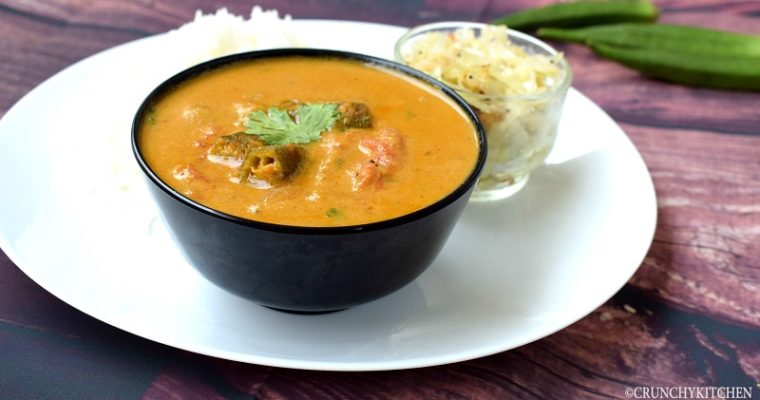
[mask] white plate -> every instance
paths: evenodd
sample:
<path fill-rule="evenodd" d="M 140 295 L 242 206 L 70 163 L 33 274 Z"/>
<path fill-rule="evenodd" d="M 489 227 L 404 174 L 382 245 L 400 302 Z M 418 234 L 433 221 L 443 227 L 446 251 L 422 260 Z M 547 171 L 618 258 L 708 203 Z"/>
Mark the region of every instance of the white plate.
<path fill-rule="evenodd" d="M 139 101 L 163 76 L 141 76 L 133 71 L 152 63 L 145 57 L 161 39 L 160 35 L 115 47 L 72 65 L 36 88 L 14 106 L 0 122 L 0 180 L 4 186 L 0 209 L 0 247 L 28 276 L 56 296 L 89 315 L 137 335 L 186 350 L 238 361 L 284 367 L 326 370 L 380 370 L 430 366 L 470 359 L 514 348 L 553 333 L 582 318 L 612 296 L 638 268 L 650 244 L 656 221 L 656 201 L 651 179 L 639 154 L 621 129 L 597 106 L 574 89 L 569 92 L 556 146 L 548 165 L 536 170 L 526 188 L 515 197 L 496 204 L 470 204 L 440 257 L 418 280 L 386 298 L 342 312 L 315 316 L 291 315 L 272 311 L 224 292 L 201 278 L 178 252 L 147 193 L 129 149 L 129 123 Z M 363 52 L 391 58 L 394 41 L 405 29 L 386 25 L 328 21 L 295 21 L 298 29 L 310 29 L 315 42 L 327 47 Z"/>

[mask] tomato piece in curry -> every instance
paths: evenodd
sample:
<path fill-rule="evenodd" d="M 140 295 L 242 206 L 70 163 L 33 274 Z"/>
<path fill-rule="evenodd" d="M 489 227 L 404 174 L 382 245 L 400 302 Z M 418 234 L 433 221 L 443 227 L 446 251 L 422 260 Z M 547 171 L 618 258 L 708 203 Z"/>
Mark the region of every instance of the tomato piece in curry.
<path fill-rule="evenodd" d="M 478 153 L 476 128 L 464 112 L 439 90 L 392 70 L 352 60 L 293 56 L 240 62 L 208 71 L 181 83 L 154 102 L 140 125 L 139 146 L 148 165 L 165 182 L 180 193 L 210 208 L 247 219 L 292 226 L 340 226 L 364 224 L 398 217 L 423 208 L 441 199 L 461 185 L 474 169 Z M 299 142 L 284 143 L 282 138 L 264 135 L 271 120 L 296 128 L 325 114 L 333 113 L 327 129 Z M 305 114 L 315 109 L 322 114 Z"/>

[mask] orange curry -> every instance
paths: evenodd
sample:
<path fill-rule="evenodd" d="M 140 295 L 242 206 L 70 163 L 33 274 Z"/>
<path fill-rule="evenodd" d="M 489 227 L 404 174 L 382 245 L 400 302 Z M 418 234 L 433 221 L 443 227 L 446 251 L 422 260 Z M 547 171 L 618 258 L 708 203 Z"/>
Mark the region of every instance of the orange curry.
<path fill-rule="evenodd" d="M 139 146 L 146 161 L 159 177 L 179 192 L 203 205 L 233 215 L 254 220 L 294 226 L 339 226 L 363 224 L 397 217 L 425 207 L 441 199 L 461 185 L 474 169 L 478 151 L 475 127 L 465 114 L 439 90 L 394 71 L 356 61 L 328 58 L 283 57 L 270 59 L 243 61 L 213 70 L 187 80 L 154 102 L 145 114 L 140 127 Z"/>

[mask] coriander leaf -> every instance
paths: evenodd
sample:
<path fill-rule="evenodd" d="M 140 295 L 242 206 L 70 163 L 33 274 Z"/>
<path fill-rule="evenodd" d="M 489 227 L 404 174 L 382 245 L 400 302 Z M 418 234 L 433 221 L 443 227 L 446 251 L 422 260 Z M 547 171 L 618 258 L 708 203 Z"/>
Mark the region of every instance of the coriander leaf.
<path fill-rule="evenodd" d="M 267 115 L 262 110 L 251 112 L 244 124 L 246 128 L 245 133 L 258 135 L 266 144 L 282 144 L 287 143 L 287 133 L 290 125 L 294 125 L 287 113 L 275 108 L 270 108 Z"/>
<path fill-rule="evenodd" d="M 323 103 L 300 105 L 296 110 L 295 122 L 286 111 L 273 107 L 269 108 L 266 114 L 262 111 L 255 111 L 249 114 L 245 124 L 247 134 L 255 134 L 268 145 L 279 144 L 301 144 L 308 143 L 318 140 L 322 132 L 329 130 L 339 117 L 337 104 Z"/>

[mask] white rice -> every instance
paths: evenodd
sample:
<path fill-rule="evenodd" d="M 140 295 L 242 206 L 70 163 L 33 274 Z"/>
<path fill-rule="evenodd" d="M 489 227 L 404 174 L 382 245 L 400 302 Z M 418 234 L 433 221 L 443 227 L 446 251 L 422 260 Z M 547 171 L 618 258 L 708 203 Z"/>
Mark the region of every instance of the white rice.
<path fill-rule="evenodd" d="M 143 70 L 145 77 L 158 78 L 160 80 L 149 79 L 154 85 L 174 74 L 192 66 L 211 59 L 232 54 L 255 50 L 289 47 L 305 47 L 305 43 L 296 30 L 290 16 L 286 15 L 281 18 L 277 10 L 264 10 L 258 6 L 254 6 L 248 18 L 231 13 L 224 7 L 214 13 L 204 14 L 198 9 L 193 20 L 152 40 L 151 52 L 153 62 Z"/>
<path fill-rule="evenodd" d="M 194 20 L 168 33 L 165 38 L 167 54 L 184 68 L 214 58 L 226 55 L 254 50 L 288 47 L 303 47 L 303 42 L 293 28 L 290 14 L 280 18 L 277 10 L 264 10 L 258 6 L 254 6 L 248 19 L 231 13 L 224 7 L 211 14 L 203 14 L 200 10 L 196 11 Z"/>

